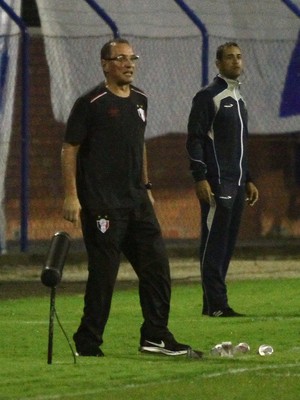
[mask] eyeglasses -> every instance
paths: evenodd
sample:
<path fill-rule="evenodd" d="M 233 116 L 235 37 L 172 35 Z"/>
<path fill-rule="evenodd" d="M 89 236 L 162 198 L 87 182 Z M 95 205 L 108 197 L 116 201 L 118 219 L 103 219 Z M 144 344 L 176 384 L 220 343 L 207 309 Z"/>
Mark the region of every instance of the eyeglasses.
<path fill-rule="evenodd" d="M 116 61 L 122 63 L 128 62 L 135 63 L 139 58 L 139 56 L 137 55 L 125 56 L 127 55 L 118 55 L 118 56 L 110 58 L 105 58 L 106 61 Z"/>

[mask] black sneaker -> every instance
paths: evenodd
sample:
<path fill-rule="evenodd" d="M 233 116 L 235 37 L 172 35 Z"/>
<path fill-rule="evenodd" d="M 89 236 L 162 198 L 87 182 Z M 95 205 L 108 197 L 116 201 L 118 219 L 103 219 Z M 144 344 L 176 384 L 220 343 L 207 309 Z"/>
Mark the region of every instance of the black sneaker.
<path fill-rule="evenodd" d="M 141 344 L 139 348 L 139 352 L 150 353 L 158 353 L 170 356 L 186 355 L 189 349 L 192 349 L 189 345 L 178 343 L 173 336 L 161 339 L 151 339 L 153 340 L 147 339 L 141 340 Z"/>
<path fill-rule="evenodd" d="M 76 356 L 81 356 L 98 357 L 103 357 L 104 355 L 104 354 L 101 349 L 97 348 L 99 349 L 95 350 L 97 349 L 89 351 L 84 350 L 78 351 L 76 352 Z"/>
<path fill-rule="evenodd" d="M 75 343 L 76 349 L 76 356 L 87 356 L 98 357 L 102 357 L 105 355 L 104 354 L 100 348 L 95 344 L 89 343 L 82 343 L 82 341 L 79 345 L 79 343 Z"/>
<path fill-rule="evenodd" d="M 232 308 L 229 307 L 224 309 L 215 311 L 209 314 L 210 317 L 241 317 L 246 316 L 243 314 L 235 312 Z"/>
<path fill-rule="evenodd" d="M 76 356 L 80 356 L 103 357 L 105 355 L 99 347 L 99 343 L 95 342 L 92 338 L 87 335 L 83 335 L 77 332 L 73 335 L 74 344 L 75 342 L 76 352 Z"/>

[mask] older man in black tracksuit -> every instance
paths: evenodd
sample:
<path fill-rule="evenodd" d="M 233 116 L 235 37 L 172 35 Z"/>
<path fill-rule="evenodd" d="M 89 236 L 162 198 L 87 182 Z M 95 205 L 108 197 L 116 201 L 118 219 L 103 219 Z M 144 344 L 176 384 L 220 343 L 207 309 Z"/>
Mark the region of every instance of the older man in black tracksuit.
<path fill-rule="evenodd" d="M 229 306 L 225 281 L 228 268 L 236 242 L 245 200 L 252 206 L 258 199 L 258 190 L 252 182 L 249 174 L 247 162 L 247 112 L 245 103 L 240 93 L 240 84 L 238 80 L 243 68 L 241 51 L 238 45 L 232 41 L 220 46 L 217 51 L 216 63 L 219 73 L 212 83 L 198 92 L 194 98 L 189 118 L 188 128 L 187 149 L 190 160 L 190 166 L 195 183 L 195 190 L 201 206 L 202 228 L 200 251 L 200 258 L 203 294 L 203 307 L 202 314 L 214 317 L 232 317 L 243 315 L 236 312 Z"/>
<path fill-rule="evenodd" d="M 112 297 L 121 259 L 122 252 L 131 264 L 139 279 L 139 291 L 143 320 L 140 330 L 140 342 L 139 351 L 144 352 L 177 356 L 187 354 L 190 345 L 178 343 L 168 328 L 171 290 L 169 263 L 160 228 L 152 205 L 151 186 L 148 180 L 146 149 L 144 137 L 147 119 L 147 98 L 144 92 L 132 85 L 137 57 L 127 40 L 119 38 L 108 42 L 101 48 L 101 65 L 105 77 L 105 81 L 78 98 L 71 111 L 67 124 L 62 151 L 62 167 L 65 196 L 63 211 L 64 218 L 76 225 L 81 220 L 83 234 L 88 256 L 88 276 L 85 295 L 83 316 L 77 331 L 73 336 L 78 356 L 91 356 L 100 357 L 104 355 L 101 348 L 104 332 L 110 312 Z M 128 351 L 128 345 L 123 337 L 119 337 L 125 351 Z"/>

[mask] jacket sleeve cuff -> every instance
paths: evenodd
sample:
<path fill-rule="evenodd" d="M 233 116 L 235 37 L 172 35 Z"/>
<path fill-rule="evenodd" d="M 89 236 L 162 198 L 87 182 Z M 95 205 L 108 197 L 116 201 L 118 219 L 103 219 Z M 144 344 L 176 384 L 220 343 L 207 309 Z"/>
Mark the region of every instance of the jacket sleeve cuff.
<path fill-rule="evenodd" d="M 196 170 L 198 171 L 192 171 L 192 175 L 194 180 L 194 182 L 198 182 L 204 180 L 206 180 L 206 175 L 204 171 L 200 171 Z"/>
<path fill-rule="evenodd" d="M 253 181 L 249 173 L 250 172 L 247 172 L 246 177 L 246 183 L 250 182 L 254 182 Z"/>

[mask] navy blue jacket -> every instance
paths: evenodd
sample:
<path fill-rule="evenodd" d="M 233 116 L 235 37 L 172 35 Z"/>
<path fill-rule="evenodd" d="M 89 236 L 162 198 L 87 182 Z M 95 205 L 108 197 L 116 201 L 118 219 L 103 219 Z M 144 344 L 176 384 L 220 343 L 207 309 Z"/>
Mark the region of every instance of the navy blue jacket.
<path fill-rule="evenodd" d="M 207 179 L 212 184 L 220 184 L 227 183 L 241 185 L 250 180 L 248 171 L 247 154 L 247 144 L 248 130 L 247 125 L 248 119 L 246 105 L 240 93 L 239 88 L 240 84 L 237 80 L 232 80 L 217 76 L 212 83 L 200 90 L 194 97 L 188 124 L 188 136 L 186 145 L 190 161 L 190 166 L 195 182 Z"/>

